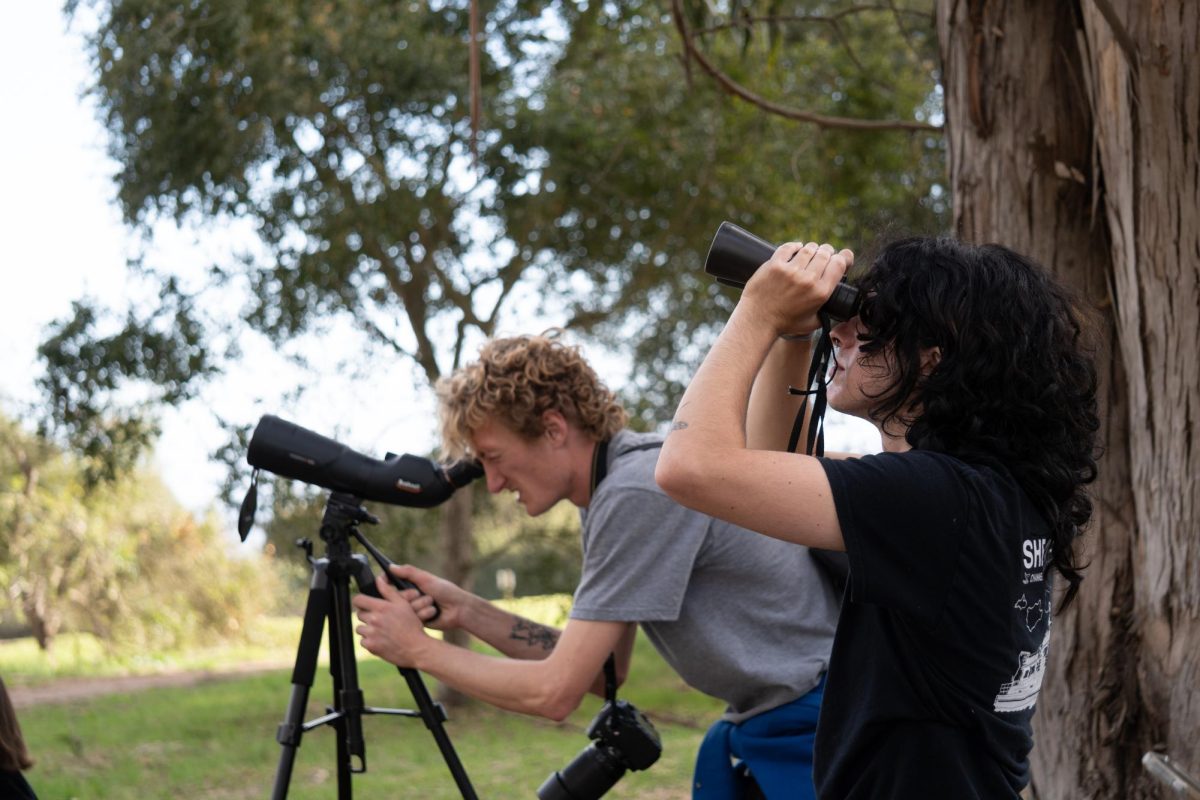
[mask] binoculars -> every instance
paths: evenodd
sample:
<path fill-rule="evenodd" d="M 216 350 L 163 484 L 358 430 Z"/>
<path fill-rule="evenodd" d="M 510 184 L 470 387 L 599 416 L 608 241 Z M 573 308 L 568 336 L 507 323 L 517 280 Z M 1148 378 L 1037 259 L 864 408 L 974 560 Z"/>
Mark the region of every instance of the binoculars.
<path fill-rule="evenodd" d="M 742 288 L 757 269 L 772 256 L 777 246 L 766 241 L 730 222 L 724 220 L 718 229 L 710 247 L 705 264 L 705 272 L 724 285 Z M 835 288 L 833 293 L 821 308 L 819 313 L 835 321 L 842 321 L 852 318 L 857 313 L 860 303 L 860 291 L 843 279 Z"/>

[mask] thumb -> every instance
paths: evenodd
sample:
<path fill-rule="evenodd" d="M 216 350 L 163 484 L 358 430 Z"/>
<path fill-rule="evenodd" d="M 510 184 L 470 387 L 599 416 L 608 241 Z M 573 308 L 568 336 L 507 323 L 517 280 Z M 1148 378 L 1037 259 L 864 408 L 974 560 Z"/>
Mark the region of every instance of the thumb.
<path fill-rule="evenodd" d="M 414 566 L 408 564 L 400 565 L 392 564 L 389 569 L 392 575 L 415 585 L 423 591 L 425 586 L 432 577 L 430 574 Z"/>

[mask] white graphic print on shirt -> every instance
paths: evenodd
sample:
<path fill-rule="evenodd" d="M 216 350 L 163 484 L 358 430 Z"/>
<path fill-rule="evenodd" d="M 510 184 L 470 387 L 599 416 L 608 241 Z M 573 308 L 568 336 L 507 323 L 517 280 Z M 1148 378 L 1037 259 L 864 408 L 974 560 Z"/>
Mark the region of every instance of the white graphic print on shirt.
<path fill-rule="evenodd" d="M 1043 596 L 1031 601 L 1025 593 L 1013 604 L 1021 624 L 1031 635 L 1045 619 L 1045 633 L 1036 652 L 1020 651 L 1017 669 L 1011 680 L 1001 685 L 994 702 L 994 710 L 998 712 L 1017 712 L 1032 708 L 1036 704 L 1045 672 L 1048 654 L 1050 630 L 1050 597 L 1048 591 L 1044 591 Z M 1022 545 L 1023 565 L 1025 570 L 1022 580 L 1022 584 L 1043 583 L 1045 568 L 1051 556 L 1051 547 L 1048 539 L 1028 539 Z"/>

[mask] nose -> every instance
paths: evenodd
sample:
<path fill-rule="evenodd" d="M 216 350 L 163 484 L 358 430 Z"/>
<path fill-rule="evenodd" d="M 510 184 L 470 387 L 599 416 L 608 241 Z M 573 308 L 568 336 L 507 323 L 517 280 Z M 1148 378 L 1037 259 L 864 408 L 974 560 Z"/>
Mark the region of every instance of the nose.
<path fill-rule="evenodd" d="M 856 335 L 857 328 L 854 320 L 846 320 L 840 322 L 831 329 L 830 334 L 831 341 L 834 346 L 840 349 L 846 343 L 853 340 Z"/>
<path fill-rule="evenodd" d="M 489 492 L 495 494 L 503 490 L 505 483 L 503 476 L 493 467 L 484 464 L 484 470 L 487 487 Z"/>

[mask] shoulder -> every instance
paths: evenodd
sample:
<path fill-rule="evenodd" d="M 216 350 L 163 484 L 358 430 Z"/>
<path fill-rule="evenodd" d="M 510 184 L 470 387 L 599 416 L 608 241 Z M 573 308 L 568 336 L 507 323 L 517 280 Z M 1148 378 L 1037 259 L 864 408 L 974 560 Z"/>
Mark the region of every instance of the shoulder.
<path fill-rule="evenodd" d="M 587 521 L 593 524 L 601 520 L 637 516 L 651 524 L 656 524 L 668 517 L 676 521 L 693 517 L 706 523 L 710 518 L 679 504 L 662 491 L 655 480 L 654 473 L 663 438 L 655 434 L 637 433 L 625 430 L 618 433 L 609 444 L 607 473 L 597 488 L 585 514 Z"/>
<path fill-rule="evenodd" d="M 834 496 L 839 505 L 853 498 L 854 502 L 877 502 L 896 509 L 927 503 L 935 497 L 939 503 L 966 503 L 984 487 L 994 483 L 998 476 L 990 469 L 973 465 L 947 454 L 923 450 L 914 450 L 901 453 L 883 453 L 842 460 L 824 459 L 820 460 Z"/>
<path fill-rule="evenodd" d="M 663 495 L 654 478 L 654 470 L 660 453 L 663 440 L 661 436 L 622 430 L 610 442 L 608 447 L 606 476 L 598 488 L 598 495 L 617 489 L 642 489 Z"/>
<path fill-rule="evenodd" d="M 927 450 L 911 450 L 898 453 L 882 453 L 842 459 L 821 458 L 821 463 L 831 481 L 835 478 L 852 480 L 887 479 L 898 481 L 927 479 L 932 480 L 956 477 L 967 478 L 977 470 L 971 465 L 951 455 Z"/>

